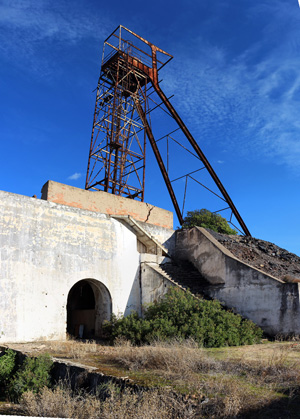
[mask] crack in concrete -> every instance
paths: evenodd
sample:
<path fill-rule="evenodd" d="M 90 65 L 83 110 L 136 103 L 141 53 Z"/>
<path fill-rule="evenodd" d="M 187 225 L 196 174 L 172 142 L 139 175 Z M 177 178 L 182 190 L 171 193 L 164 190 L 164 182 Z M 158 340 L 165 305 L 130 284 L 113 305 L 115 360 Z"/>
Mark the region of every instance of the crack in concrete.
<path fill-rule="evenodd" d="M 148 214 L 145 221 L 146 223 L 148 221 L 152 211 L 153 210 L 155 206 L 153 204 L 149 210 L 148 209 Z M 147 207 L 149 207 L 149 205 L 150 204 L 146 203 Z"/>

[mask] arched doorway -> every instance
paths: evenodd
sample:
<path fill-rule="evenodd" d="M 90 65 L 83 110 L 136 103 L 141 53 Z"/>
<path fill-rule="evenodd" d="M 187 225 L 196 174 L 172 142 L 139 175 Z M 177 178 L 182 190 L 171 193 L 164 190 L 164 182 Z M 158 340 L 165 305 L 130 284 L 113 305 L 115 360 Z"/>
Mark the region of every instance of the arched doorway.
<path fill-rule="evenodd" d="M 77 337 L 86 338 L 101 337 L 102 325 L 104 320 L 110 320 L 112 310 L 112 306 L 110 294 L 107 288 L 100 282 L 93 279 L 85 279 L 76 283 L 71 289 L 68 295 L 67 306 L 67 332 L 71 335 Z"/>

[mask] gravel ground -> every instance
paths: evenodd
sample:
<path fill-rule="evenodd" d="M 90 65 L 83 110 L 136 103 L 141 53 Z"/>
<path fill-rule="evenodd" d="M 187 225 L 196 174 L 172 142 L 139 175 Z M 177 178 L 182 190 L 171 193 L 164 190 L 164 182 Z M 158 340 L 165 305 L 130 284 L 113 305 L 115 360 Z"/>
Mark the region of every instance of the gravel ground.
<path fill-rule="evenodd" d="M 258 269 L 286 282 L 300 282 L 300 257 L 281 248 L 272 243 L 251 237 L 245 236 L 235 236 L 216 233 L 210 229 L 209 231 L 212 235 L 237 258 Z"/>

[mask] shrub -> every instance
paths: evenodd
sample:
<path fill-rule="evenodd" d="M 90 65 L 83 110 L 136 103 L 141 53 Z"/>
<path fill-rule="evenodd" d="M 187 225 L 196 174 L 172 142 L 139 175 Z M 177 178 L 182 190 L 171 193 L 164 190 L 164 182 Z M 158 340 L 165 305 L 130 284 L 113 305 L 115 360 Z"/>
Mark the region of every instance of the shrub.
<path fill-rule="evenodd" d="M 53 363 L 50 356 L 46 353 L 35 358 L 28 357 L 17 371 L 13 378 L 11 380 L 9 384 L 8 389 L 9 396 L 13 401 L 18 401 L 23 393 L 27 391 L 31 391 L 37 393 L 44 387 L 50 387 L 50 371 L 52 367 Z"/>
<path fill-rule="evenodd" d="M 226 219 L 219 214 L 213 213 L 206 209 L 200 209 L 202 210 L 187 211 L 187 215 L 184 219 L 183 228 L 190 228 L 196 226 L 202 227 L 210 229 L 219 233 L 230 235 L 236 235 L 237 231 L 231 228 L 228 223 Z"/>
<path fill-rule="evenodd" d="M 10 349 L 7 349 L 4 354 L 0 358 L 0 385 L 4 385 L 4 387 L 11 378 L 15 368 L 15 361 L 16 353 Z"/>
<path fill-rule="evenodd" d="M 252 344 L 259 341 L 262 335 L 262 330 L 249 320 L 244 320 L 242 317 L 224 309 L 218 301 L 209 301 L 202 299 L 197 299 L 189 292 L 185 292 L 176 288 L 171 288 L 161 301 L 150 304 L 146 310 L 144 318 L 139 318 L 135 312 L 126 317 L 122 317 L 119 319 L 114 318 L 104 326 L 105 330 L 109 333 L 113 339 L 120 338 L 130 340 L 133 344 L 150 343 L 156 340 L 164 341 L 174 339 L 174 338 L 183 340 L 191 338 L 198 342 L 199 345 L 209 347 L 232 346 L 244 344 Z"/>

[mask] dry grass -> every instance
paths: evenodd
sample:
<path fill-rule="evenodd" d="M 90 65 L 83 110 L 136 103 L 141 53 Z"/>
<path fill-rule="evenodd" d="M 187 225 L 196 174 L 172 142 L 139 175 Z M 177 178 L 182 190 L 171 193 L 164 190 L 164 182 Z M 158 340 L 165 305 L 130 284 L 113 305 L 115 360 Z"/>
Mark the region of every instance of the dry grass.
<path fill-rule="evenodd" d="M 192 340 L 182 342 L 178 342 L 174 341 L 170 343 L 161 342 L 157 342 L 150 346 L 134 347 L 127 342 L 118 345 L 114 359 L 124 367 L 130 370 L 139 370 L 144 369 L 156 370 L 185 375 L 197 373 L 205 373 L 210 372 L 231 374 L 252 376 L 255 380 L 259 379 L 264 383 L 268 378 L 272 380 L 281 378 L 281 382 L 300 381 L 300 367 L 299 363 L 289 357 L 289 347 L 284 346 L 279 349 L 275 348 L 268 351 L 267 356 L 257 359 L 253 359 L 241 356 L 231 358 L 227 356 L 217 359 L 213 353 L 197 346 L 197 343 Z M 249 352 L 252 347 L 248 347 Z"/>
<path fill-rule="evenodd" d="M 199 394 L 186 396 L 178 395 L 170 389 L 155 389 L 138 393 L 127 390 L 121 392 L 117 387 L 111 386 L 109 390 L 109 396 L 105 401 L 101 401 L 98 397 L 84 393 L 74 395 L 67 386 L 58 386 L 54 391 L 45 387 L 39 395 L 29 392 L 23 395 L 20 406 L 24 414 L 39 417 L 64 417 L 83 419 L 87 418 L 136 419 L 142 418 L 147 419 L 169 419 L 209 418 L 232 418 L 246 411 L 246 406 L 259 407 L 250 402 L 252 395 L 248 390 L 247 394 L 235 381 L 220 377 L 214 384 L 206 388 L 209 392 L 209 398 Z M 265 401 L 261 399 L 260 403 Z"/>
<path fill-rule="evenodd" d="M 127 342 L 120 342 L 114 347 L 102 346 L 93 342 L 87 343 L 72 341 L 57 343 L 51 343 L 52 351 L 65 357 L 84 360 L 92 365 L 99 363 L 99 370 L 104 364 L 114 369 L 114 375 L 126 375 L 133 380 L 151 386 L 155 383 L 156 388 L 146 392 L 133 393 L 128 390 L 120 392 L 115 388 L 110 391 L 111 397 L 102 402 L 93 396 L 72 395 L 70 391 L 64 387 L 51 391 L 46 388 L 39 397 L 30 393 L 24 396 L 22 407 L 29 413 L 37 416 L 50 415 L 51 408 L 54 416 L 59 417 L 144 418 L 196 418 L 257 417 L 264 418 L 284 416 L 300 417 L 299 409 L 300 363 L 300 344 L 296 342 L 286 342 L 231 348 L 208 349 L 200 348 L 191 340 L 185 342 L 175 342 L 167 343 L 157 342 L 151 346 L 133 347 Z M 47 351 L 51 353 L 47 344 Z"/>
<path fill-rule="evenodd" d="M 229 356 L 215 357 L 214 352 L 199 348 L 193 341 L 182 342 L 162 343 L 158 342 L 152 346 L 132 347 L 128 344 L 118 345 L 118 354 L 116 358 L 120 365 L 134 371 L 147 371 L 151 370 L 155 373 L 168 378 L 176 390 L 180 389 L 194 395 L 195 399 L 204 398 L 206 403 L 201 404 L 201 412 L 209 417 L 234 417 L 251 409 L 260 409 L 281 397 L 291 399 L 299 391 L 300 381 L 300 371 L 299 364 L 290 358 L 290 347 L 286 345 L 279 348 L 275 347 L 267 351 L 267 356 L 255 360 L 243 356 L 229 358 Z M 248 347 L 247 351 L 251 351 L 251 347 Z"/>
<path fill-rule="evenodd" d="M 188 340 L 183 342 L 173 341 L 168 343 L 164 342 L 156 342 L 149 346 L 135 347 L 131 346 L 129 342 L 122 343 L 117 346 L 118 350 L 115 359 L 124 367 L 130 370 L 137 370 L 146 369 L 166 371 L 178 374 L 185 374 L 197 371 L 210 369 L 216 367 L 216 361 L 211 357 L 207 356 L 204 349 L 199 348 L 196 342 L 192 340 Z"/>
<path fill-rule="evenodd" d="M 189 418 L 189 404 L 177 398 L 175 394 L 169 391 L 161 392 L 157 390 L 150 391 L 138 394 L 126 390 L 122 392 L 112 385 L 109 389 L 109 396 L 104 402 L 95 396 L 84 393 L 73 395 L 68 386 L 60 386 L 53 390 L 46 388 L 38 395 L 31 392 L 24 393 L 21 402 L 21 407 L 24 413 L 31 416 L 44 417 L 52 417 L 84 419 L 89 418 L 117 419 L 142 418 L 146 419 L 155 418 L 159 419 L 172 418 Z"/>
<path fill-rule="evenodd" d="M 67 353 L 70 358 L 75 359 L 83 359 L 87 356 L 91 354 L 95 354 L 99 348 L 98 349 L 99 345 L 93 340 L 87 341 L 85 342 L 68 339 L 70 340 L 64 341 L 55 341 L 50 343 L 50 350 L 59 354 L 65 354 Z"/>
<path fill-rule="evenodd" d="M 29 416 L 46 417 L 77 418 L 96 418 L 100 408 L 100 401 L 95 398 L 85 394 L 85 397 L 77 396 L 72 397 L 71 391 L 66 387 L 60 386 L 53 390 L 46 387 L 38 395 L 30 391 L 23 394 L 20 405 L 24 413 Z"/>

